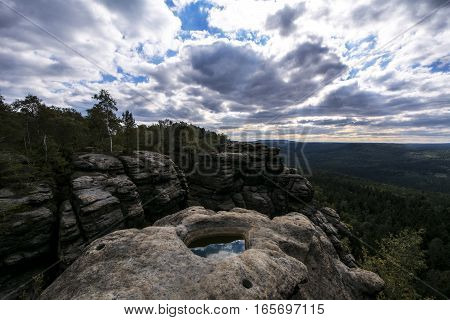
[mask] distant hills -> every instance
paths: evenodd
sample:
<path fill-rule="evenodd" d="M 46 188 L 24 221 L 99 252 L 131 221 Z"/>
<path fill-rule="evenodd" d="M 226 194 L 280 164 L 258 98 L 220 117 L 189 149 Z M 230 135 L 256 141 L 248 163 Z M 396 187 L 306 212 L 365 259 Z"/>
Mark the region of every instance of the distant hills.
<path fill-rule="evenodd" d="M 450 193 L 450 144 L 394 144 L 372 143 L 304 143 L 282 140 L 265 140 L 260 142 L 273 146 L 279 147 L 287 165 L 299 168 L 307 175 L 314 175 L 314 171 L 326 171 L 364 178 L 379 182 L 417 189 L 426 191 Z"/>

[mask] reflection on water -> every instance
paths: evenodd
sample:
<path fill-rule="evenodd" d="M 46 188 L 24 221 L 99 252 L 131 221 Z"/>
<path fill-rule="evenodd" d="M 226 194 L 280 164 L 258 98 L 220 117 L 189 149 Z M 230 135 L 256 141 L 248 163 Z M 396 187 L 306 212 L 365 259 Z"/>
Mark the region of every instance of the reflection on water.
<path fill-rule="evenodd" d="M 237 255 L 241 253 L 245 250 L 245 240 L 236 240 L 226 243 L 214 243 L 204 246 L 191 248 L 192 252 L 197 255 L 205 258 L 216 259 L 220 259 L 229 257 Z"/>

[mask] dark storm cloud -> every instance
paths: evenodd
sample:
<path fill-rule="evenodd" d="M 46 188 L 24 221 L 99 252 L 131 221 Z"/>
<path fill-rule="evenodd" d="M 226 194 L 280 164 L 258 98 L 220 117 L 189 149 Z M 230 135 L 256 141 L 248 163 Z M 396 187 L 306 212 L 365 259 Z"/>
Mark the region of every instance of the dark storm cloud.
<path fill-rule="evenodd" d="M 304 115 L 309 115 L 320 116 L 324 115 L 333 116 L 346 116 L 350 117 L 359 116 L 385 116 L 398 114 L 408 111 L 421 111 L 433 109 L 441 107 L 448 107 L 450 96 L 444 94 L 434 99 L 423 99 L 419 97 L 410 96 L 406 97 L 393 97 L 373 91 L 360 89 L 357 84 L 353 84 L 341 87 L 331 92 L 317 105 L 311 106 L 302 110 Z"/>
<path fill-rule="evenodd" d="M 270 30 L 279 29 L 279 34 L 282 36 L 288 36 L 297 29 L 294 22 L 305 12 L 305 3 L 301 3 L 293 7 L 287 5 L 282 9 L 278 11 L 274 14 L 268 17 L 266 21 L 266 28 Z"/>
<path fill-rule="evenodd" d="M 10 6 L 19 13 L 53 34 L 63 41 L 71 41 L 74 35 L 74 30 L 89 30 L 96 20 L 90 11 L 76 0 L 58 1 L 34 0 L 35 1 L 17 0 Z M 48 36 L 44 31 L 40 30 L 35 26 L 7 7 L 1 4 L 0 24 L 1 36 L 16 41 L 20 40 L 30 45 L 34 45 L 38 48 L 56 45 L 56 41 Z M 17 33 L 19 26 L 21 30 Z"/>
<path fill-rule="evenodd" d="M 193 108 L 189 108 L 189 106 L 185 106 L 177 108 L 169 105 L 162 110 L 159 109 L 155 110 L 150 110 L 146 108 L 141 108 L 137 107 L 133 108 L 130 108 L 137 121 L 154 122 L 165 118 L 172 119 L 178 121 L 188 121 L 186 120 L 197 122 L 205 121 L 204 116 L 198 112 Z"/>
<path fill-rule="evenodd" d="M 249 112 L 259 110 L 251 115 L 254 122 L 267 120 L 285 112 L 286 106 L 300 103 L 306 99 L 309 94 L 319 87 L 319 81 L 313 80 L 316 76 L 320 76 L 326 81 L 343 71 L 346 67 L 335 54 L 321 44 L 320 40 L 313 40 L 309 42 L 300 44 L 278 61 L 272 58 L 265 58 L 248 46 L 236 46 L 226 42 L 217 42 L 210 45 L 200 45 L 187 48 L 186 59 L 177 66 L 160 66 L 154 73 L 153 78 L 165 80 L 157 85 L 159 89 L 168 91 L 184 82 L 185 87 L 195 84 L 203 89 L 195 89 L 195 96 L 203 96 L 202 106 L 211 110 L 221 110 L 222 106 L 221 102 L 227 102 L 229 110 L 238 112 L 243 111 Z M 177 83 L 168 81 L 167 74 L 171 73 L 173 69 L 178 69 Z"/>

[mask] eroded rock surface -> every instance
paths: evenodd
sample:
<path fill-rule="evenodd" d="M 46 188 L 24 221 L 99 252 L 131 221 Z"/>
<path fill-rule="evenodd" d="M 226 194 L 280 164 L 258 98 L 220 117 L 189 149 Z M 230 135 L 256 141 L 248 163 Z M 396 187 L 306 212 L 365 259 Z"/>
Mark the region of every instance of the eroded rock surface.
<path fill-rule="evenodd" d="M 102 154 L 86 154 L 78 155 L 74 160 L 74 172 L 71 179 L 71 199 L 61 205 L 61 213 L 59 237 L 58 255 L 65 265 L 72 263 L 88 243 L 103 235 L 119 229 L 149 225 L 160 217 L 162 212 L 169 214 L 177 211 L 183 207 L 187 192 L 187 185 L 183 174 L 168 157 L 157 153 L 144 151 L 136 152 L 129 156 L 116 157 Z"/>
<path fill-rule="evenodd" d="M 0 188 L 0 298 L 14 299 L 20 296 L 21 291 L 15 291 L 33 276 L 48 266 L 47 261 L 55 261 L 57 209 L 53 188 L 49 183 L 42 181 L 30 183 L 24 183 L 11 188 Z"/>
<path fill-rule="evenodd" d="M 109 232 L 127 227 L 142 227 L 144 223 L 144 212 L 136 185 L 125 174 L 124 167 L 119 159 L 112 156 L 100 154 L 85 154 L 77 156 L 74 160 L 74 171 L 71 178 L 71 197 L 60 205 L 59 239 L 58 244 L 58 255 L 65 266 L 73 262 L 82 251 L 85 245 L 91 241 Z"/>
<path fill-rule="evenodd" d="M 90 240 L 95 239 L 99 234 L 106 230 L 110 231 L 128 226 L 129 227 L 142 226 L 144 222 L 144 213 L 136 186 L 124 173 L 124 169 L 122 164 L 119 159 L 111 156 L 100 154 L 85 154 L 80 156 L 74 161 L 75 171 L 72 177 L 72 197 L 71 201 L 74 211 L 80 222 L 81 231 L 86 238 Z"/>
<path fill-rule="evenodd" d="M 133 182 L 137 185 L 147 220 L 153 222 L 162 216 L 175 212 L 181 209 L 185 206 L 188 190 L 187 182 L 183 173 L 169 157 L 155 152 L 143 151 L 135 151 L 129 156 L 120 156 L 127 174 Z"/>
<path fill-rule="evenodd" d="M 153 227 L 117 231 L 93 242 L 78 260 L 73 263 L 42 295 L 43 299 L 320 299 L 360 299 L 372 297 L 383 288 L 383 282 L 376 274 L 356 268 L 350 268 L 344 264 L 324 231 L 301 213 L 293 213 L 270 220 L 267 216 L 254 211 L 239 209 L 216 212 L 199 207 L 191 207 L 157 221 Z M 186 244 L 207 236 L 234 235 L 244 235 L 247 250 L 239 255 L 221 259 L 202 258 L 192 253 Z"/>
<path fill-rule="evenodd" d="M 51 254 L 52 244 L 51 242 L 52 234 L 55 230 L 56 214 L 56 205 L 54 201 L 54 195 L 51 186 L 47 183 L 41 182 L 23 184 L 19 189 L 12 189 L 6 188 L 0 189 L 0 267 L 10 267 L 46 257 Z"/>
<path fill-rule="evenodd" d="M 58 256 L 64 265 L 65 266 L 69 265 L 80 255 L 82 251 L 85 246 L 85 241 L 84 237 L 83 237 L 74 212 L 71 204 L 68 200 L 63 202 L 60 208 L 59 238 L 58 245 Z"/>
<path fill-rule="evenodd" d="M 285 167 L 279 153 L 279 149 L 269 147 L 260 143 L 251 143 L 233 142 L 225 145 L 222 152 L 202 155 L 199 156 L 194 171 L 188 175 L 190 186 L 189 205 L 201 205 L 216 210 L 226 210 L 236 207 L 240 207 L 257 210 L 269 216 L 274 216 L 283 214 L 303 208 L 306 203 L 310 203 L 313 197 L 313 188 L 309 181 L 294 169 Z"/>

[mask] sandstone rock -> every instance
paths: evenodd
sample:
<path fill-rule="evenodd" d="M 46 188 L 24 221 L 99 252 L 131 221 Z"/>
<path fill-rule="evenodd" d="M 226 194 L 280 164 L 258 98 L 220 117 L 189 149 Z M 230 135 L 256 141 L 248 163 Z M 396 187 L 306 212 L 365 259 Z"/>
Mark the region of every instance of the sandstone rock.
<path fill-rule="evenodd" d="M 59 238 L 58 245 L 58 256 L 62 263 L 66 266 L 70 265 L 81 253 L 85 245 L 81 232 L 78 226 L 75 214 L 69 201 L 65 201 L 61 204 L 60 211 Z"/>
<path fill-rule="evenodd" d="M 188 188 L 185 176 L 182 172 L 169 157 L 155 152 L 144 151 L 135 152 L 130 156 L 121 156 L 120 158 L 124 165 L 126 172 L 130 178 L 137 186 L 143 205 L 147 219 L 152 222 L 156 220 L 160 217 L 162 213 L 167 214 L 172 213 L 183 208 L 187 198 Z"/>
<path fill-rule="evenodd" d="M 273 186 L 274 188 L 279 189 L 285 192 L 287 197 L 294 201 L 301 202 L 311 202 L 314 193 L 313 188 L 309 181 L 304 177 L 297 172 L 297 170 L 290 168 L 285 168 L 284 171 L 279 174 L 266 175 L 266 183 Z"/>
<path fill-rule="evenodd" d="M 260 143 L 231 142 L 225 145 L 222 152 L 199 156 L 196 168 L 188 177 L 190 185 L 189 203 L 197 203 L 214 210 L 230 209 L 233 202 L 235 207 L 242 207 L 257 210 L 270 216 L 278 215 L 304 208 L 306 203 L 311 202 L 313 197 L 313 189 L 308 180 L 298 173 L 295 169 L 285 168 L 278 148 L 272 148 Z"/>
<path fill-rule="evenodd" d="M 77 170 L 84 171 L 109 172 L 107 173 L 123 173 L 124 169 L 122 164 L 119 159 L 113 156 L 103 154 L 89 153 L 87 154 L 82 154 L 77 156 L 74 161 L 74 165 Z"/>
<path fill-rule="evenodd" d="M 275 209 L 269 195 L 269 190 L 264 186 L 244 186 L 242 192 L 243 197 L 245 205 L 245 208 L 252 209 L 256 210 L 257 209 L 262 213 L 269 216 L 273 215 Z"/>
<path fill-rule="evenodd" d="M 314 208 L 310 208 L 304 211 L 309 218 L 312 222 L 323 230 L 330 240 L 341 259 L 346 265 L 352 268 L 356 268 L 356 263 L 355 259 L 342 244 L 340 240 L 345 237 L 351 237 L 351 232 L 347 226 L 341 221 L 340 217 L 336 211 L 331 208 L 325 207 L 318 210 Z"/>
<path fill-rule="evenodd" d="M 122 228 L 126 225 L 131 226 L 138 226 L 143 224 L 144 214 L 137 191 L 136 186 L 124 175 L 112 177 L 105 174 L 97 174 L 97 175 L 74 177 L 72 181 L 73 202 L 75 212 L 79 219 L 83 233 L 88 240 L 92 240 L 103 233 Z"/>
<path fill-rule="evenodd" d="M 143 226 L 144 222 L 144 211 L 139 196 L 136 185 L 125 175 L 123 166 L 119 159 L 107 155 L 97 154 L 88 154 L 84 155 L 79 155 L 74 161 L 74 165 L 75 171 L 72 176 L 72 197 L 71 201 L 75 215 L 78 219 L 81 233 L 86 241 L 90 241 L 108 232 L 126 227 L 136 227 Z"/>
<path fill-rule="evenodd" d="M 154 226 L 140 230 L 134 229 L 117 231 L 93 242 L 78 260 L 73 263 L 59 278 L 44 291 L 41 299 L 292 299 L 360 299 L 372 297 L 383 288 L 383 282 L 376 274 L 356 268 L 349 268 L 342 262 L 325 233 L 305 216 L 299 213 L 292 213 L 272 220 L 258 212 L 237 208 L 227 212 L 216 212 L 199 207 L 191 207 L 157 221 Z M 225 258 L 203 258 L 194 254 L 186 245 L 207 237 L 238 235 L 246 239 L 246 250 L 240 254 Z"/>
<path fill-rule="evenodd" d="M 0 190 L 0 267 L 11 267 L 20 264 L 28 263 L 34 259 L 41 259 L 50 256 L 52 245 L 51 240 L 56 220 L 56 206 L 53 200 L 53 193 L 51 187 L 48 183 L 40 182 L 24 184 L 19 190 L 14 190 L 6 188 Z"/>

